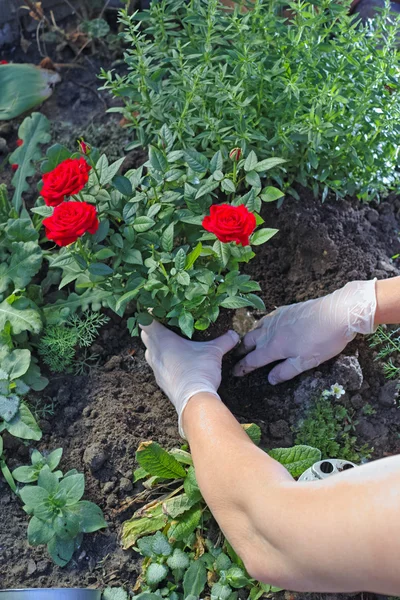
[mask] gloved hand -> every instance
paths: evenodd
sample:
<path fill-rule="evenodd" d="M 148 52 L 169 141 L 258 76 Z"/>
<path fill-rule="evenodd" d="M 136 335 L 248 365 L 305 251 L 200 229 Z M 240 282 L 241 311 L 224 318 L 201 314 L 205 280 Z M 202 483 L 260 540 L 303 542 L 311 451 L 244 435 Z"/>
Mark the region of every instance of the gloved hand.
<path fill-rule="evenodd" d="M 351 340 L 359 333 L 368 334 L 374 332 L 374 321 L 376 306 L 375 280 L 351 282 L 333 293 L 321 298 L 278 308 L 260 320 L 256 328 L 245 335 L 238 352 L 248 354 L 234 367 L 234 375 L 242 376 L 260 367 L 279 360 L 284 360 L 274 367 L 267 378 L 272 385 L 288 380 L 303 372 L 316 366 L 340 353 Z"/>
<path fill-rule="evenodd" d="M 180 435 L 185 438 L 184 432 L 182 428 L 182 414 L 187 403 L 192 396 L 200 392 L 208 392 L 219 398 L 217 391 L 221 381 L 221 369 L 222 357 L 236 345 L 240 339 L 238 334 L 233 331 L 229 331 L 213 341 L 201 343 L 187 340 L 177 335 L 154 320 L 151 325 L 142 327 L 142 339 L 147 349 L 145 355 L 146 360 L 153 370 L 157 383 L 174 405 L 178 414 Z"/>

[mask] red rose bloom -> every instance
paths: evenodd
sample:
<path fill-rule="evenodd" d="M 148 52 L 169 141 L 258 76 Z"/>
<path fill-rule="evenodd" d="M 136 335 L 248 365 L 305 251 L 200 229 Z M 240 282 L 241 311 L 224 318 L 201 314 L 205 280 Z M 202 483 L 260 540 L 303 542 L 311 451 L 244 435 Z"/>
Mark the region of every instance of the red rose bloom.
<path fill-rule="evenodd" d="M 95 207 L 93 205 L 83 202 L 69 201 L 55 207 L 53 215 L 44 219 L 43 224 L 45 227 L 47 239 L 54 241 L 58 246 L 66 246 L 74 242 L 86 232 L 93 234 L 97 231 L 99 224 Z"/>
<path fill-rule="evenodd" d="M 17 147 L 19 147 L 23 145 L 23 141 L 22 139 L 18 139 L 16 143 Z"/>
<path fill-rule="evenodd" d="M 90 145 L 86 143 L 83 139 L 79 139 L 81 140 L 78 140 L 78 145 L 80 152 L 87 155 L 89 154 L 91 149 Z"/>
<path fill-rule="evenodd" d="M 4 65 L 9 64 L 8 61 L 4 60 L 1 60 L 0 63 L 0 65 Z"/>
<path fill-rule="evenodd" d="M 10 165 L 12 166 L 11 167 L 14 172 L 18 170 L 18 167 L 19 165 L 15 163 Z"/>
<path fill-rule="evenodd" d="M 207 231 L 214 233 L 221 242 L 226 243 L 233 241 L 244 246 L 249 245 L 249 237 L 256 227 L 256 220 L 254 214 L 249 211 L 244 205 L 234 206 L 225 204 L 211 206 L 210 211 L 210 215 L 204 218 L 202 224 Z"/>
<path fill-rule="evenodd" d="M 63 202 L 66 196 L 70 196 L 76 194 L 82 190 L 88 181 L 89 173 L 92 167 L 82 158 L 76 159 L 67 159 L 62 162 L 52 171 L 43 175 L 43 185 L 41 194 L 47 206 L 57 206 Z"/>

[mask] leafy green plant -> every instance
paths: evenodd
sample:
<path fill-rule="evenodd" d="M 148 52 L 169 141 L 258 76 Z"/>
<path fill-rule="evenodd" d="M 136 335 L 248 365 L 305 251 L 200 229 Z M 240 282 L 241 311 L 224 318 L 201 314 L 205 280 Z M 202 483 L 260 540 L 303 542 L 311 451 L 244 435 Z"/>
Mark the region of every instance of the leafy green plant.
<path fill-rule="evenodd" d="M 221 308 L 236 308 L 248 306 L 264 310 L 263 301 L 255 294 L 261 287 L 248 276 L 240 273 L 240 263 L 247 262 L 256 256 L 251 247 L 263 244 L 278 231 L 261 227 L 264 222 L 259 213 L 263 202 L 275 201 L 283 195 L 281 191 L 267 184 L 267 172 L 285 161 L 275 158 L 260 160 L 253 151 L 244 158 L 240 158 L 241 150 L 230 159 L 218 151 L 210 160 L 195 150 L 171 151 L 175 137 L 165 126 L 161 132 L 158 147 L 150 146 L 148 163 L 138 169 L 128 171 L 122 176 L 118 174 L 123 158 L 109 165 L 106 156 L 99 156 L 93 148 L 84 157 L 92 166 L 87 185 L 73 200 L 96 206 L 100 223 L 97 231 L 46 255 L 51 270 L 61 271 L 61 280 L 56 302 L 43 308 L 44 319 L 49 326 L 68 321 L 77 310 L 98 310 L 105 305 L 122 317 L 130 303 L 135 312 L 127 321 L 132 335 L 137 335 L 139 324 L 149 324 L 153 317 L 179 328 L 190 338 L 195 330 L 204 330 L 217 319 Z M 215 234 L 205 230 L 202 224 L 213 203 L 244 211 L 257 228 L 250 236 L 248 245 L 220 241 Z M 49 172 L 65 159 L 83 154 L 72 154 L 64 147 L 57 145 L 49 149 L 42 170 Z M 58 207 L 45 206 L 40 197 L 33 211 L 36 217 L 55 217 Z M 74 284 L 74 291 L 66 292 Z"/>
<path fill-rule="evenodd" d="M 61 567 L 65 566 L 70 560 L 75 550 L 80 547 L 84 533 L 91 533 L 107 526 L 101 509 L 92 502 L 81 500 L 85 488 L 84 475 L 79 473 L 74 469 L 64 475 L 59 471 L 52 472 L 61 457 L 60 448 L 45 459 L 36 455 L 32 459 L 32 467 L 21 467 L 13 472 L 21 480 L 38 481 L 36 486 L 26 485 L 18 492 L 24 504 L 24 509 L 31 517 L 28 528 L 28 542 L 34 546 L 47 544 L 47 549 L 54 562 Z M 43 463 L 38 473 L 38 467 L 39 463 Z M 38 463 L 34 463 L 37 458 Z"/>
<path fill-rule="evenodd" d="M 73 371 L 75 355 L 78 348 L 85 348 L 91 345 L 97 336 L 100 328 L 110 320 L 107 316 L 88 310 L 80 316 L 73 314 L 65 323 L 58 325 L 50 325 L 46 327 L 40 338 L 38 346 L 38 352 L 44 363 L 48 365 L 53 372 L 69 372 Z"/>
<path fill-rule="evenodd" d="M 36 449 L 31 454 L 31 466 L 22 466 L 15 469 L 12 473 L 14 479 L 21 483 L 30 483 L 38 481 L 41 470 L 47 465 L 52 473 L 58 466 L 61 460 L 63 449 L 59 448 L 48 454 L 47 456 L 42 454 Z M 62 471 L 56 471 L 55 475 L 60 478 L 62 477 Z"/>
<path fill-rule="evenodd" d="M 369 448 L 367 444 L 360 445 L 355 434 L 355 427 L 356 423 L 353 413 L 334 400 L 335 392 L 332 388 L 341 387 L 336 384 L 329 390 L 325 390 L 307 413 L 304 419 L 297 425 L 295 444 L 306 444 L 319 448 L 322 454 L 322 458 L 339 458 L 359 463 L 363 458 L 369 458 L 373 449 Z"/>
<path fill-rule="evenodd" d="M 128 71 L 124 76 L 101 70 L 104 86 L 126 103 L 122 110 L 136 137 L 131 146 L 153 144 L 157 130 L 165 123 L 175 135 L 177 148 L 194 147 L 210 156 L 217 150 L 238 145 L 248 149 L 254 148 L 261 158 L 275 154 L 287 159 L 285 179 L 287 187 L 296 182 L 308 186 L 325 199 L 329 189 L 341 196 L 357 194 L 361 199 L 370 200 L 398 183 L 397 149 L 399 110 L 399 57 L 396 40 L 400 30 L 399 22 L 390 14 L 390 2 L 382 13 L 363 26 L 349 14 L 349 2 L 286 2 L 290 18 L 284 18 L 281 13 L 282 3 L 262 0 L 255 0 L 247 12 L 241 12 L 241 3 L 232 11 L 227 11 L 217 0 L 182 2 L 175 0 L 151 2 L 150 10 L 131 15 L 126 9 L 120 12 L 120 21 L 125 29 L 123 36 L 128 47 L 124 56 Z M 277 172 L 276 181 L 282 186 L 282 176 Z M 296 191 L 289 187 L 288 192 L 297 197 Z"/>
<path fill-rule="evenodd" d="M 389 379 L 394 379 L 400 377 L 400 368 L 399 364 L 400 348 L 400 328 L 390 328 L 386 326 L 379 326 L 374 334 L 370 337 L 370 346 L 377 349 L 377 354 L 375 360 L 382 361 L 382 365 L 385 376 Z"/>
<path fill-rule="evenodd" d="M 182 600 L 189 597 L 211 596 L 214 600 L 237 600 L 237 589 L 244 588 L 248 591 L 250 600 L 258 600 L 264 593 L 278 590 L 269 585 L 260 583 L 250 578 L 242 562 L 220 531 L 205 503 L 198 486 L 191 456 L 186 447 L 166 451 L 154 441 L 140 443 L 136 456 L 139 467 L 134 473 L 134 482 L 143 481 L 144 490 L 135 497 L 135 503 L 146 504 L 137 510 L 131 519 L 124 523 L 122 537 L 124 548 L 134 547 L 144 558 L 141 575 L 134 589 L 137 593 L 136 600 L 156 600 L 160 595 L 175 600 Z M 269 454 L 284 465 L 296 477 L 322 457 L 319 449 L 303 446 L 292 448 L 270 450 Z M 251 439 L 258 444 L 261 437 L 261 430 L 255 423 L 242 426 Z M 204 538 L 204 531 L 209 532 L 209 538 Z"/>

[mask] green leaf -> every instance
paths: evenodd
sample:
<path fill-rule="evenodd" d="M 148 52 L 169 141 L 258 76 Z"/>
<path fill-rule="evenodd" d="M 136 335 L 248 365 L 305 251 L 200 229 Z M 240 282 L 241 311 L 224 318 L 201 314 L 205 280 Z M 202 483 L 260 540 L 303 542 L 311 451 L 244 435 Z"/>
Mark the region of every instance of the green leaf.
<path fill-rule="evenodd" d="M 179 317 L 178 322 L 179 326 L 181 330 L 187 337 L 191 338 L 193 334 L 194 328 L 194 320 L 193 315 L 187 312 L 183 311 Z"/>
<path fill-rule="evenodd" d="M 235 185 L 232 180 L 228 178 L 224 178 L 221 182 L 221 189 L 227 193 L 235 193 L 236 189 Z"/>
<path fill-rule="evenodd" d="M 211 173 L 215 173 L 215 171 L 222 171 L 223 167 L 223 159 L 221 151 L 217 151 L 212 158 L 210 162 L 210 171 Z"/>
<path fill-rule="evenodd" d="M 244 430 L 250 438 L 257 446 L 260 444 L 261 436 L 261 430 L 259 426 L 253 423 L 249 424 L 242 424 L 242 426 Z"/>
<path fill-rule="evenodd" d="M 2 364 L 2 369 L 7 373 L 10 380 L 14 380 L 18 378 L 23 376 L 27 371 L 30 365 L 31 359 L 31 354 L 29 350 L 25 349 L 16 349 L 11 352 L 3 359 Z"/>
<path fill-rule="evenodd" d="M 103 528 L 107 528 L 107 523 L 104 518 L 103 512 L 99 506 L 92 502 L 83 500 L 79 502 L 76 507 L 78 509 L 80 517 L 80 525 L 82 533 L 91 533 Z"/>
<path fill-rule="evenodd" d="M 110 31 L 110 27 L 108 23 L 105 19 L 101 18 L 94 18 L 92 19 L 83 21 L 80 25 L 80 29 L 86 33 L 92 38 L 102 38 L 108 35 Z"/>
<path fill-rule="evenodd" d="M 168 167 L 168 162 L 163 153 L 159 149 L 155 147 L 150 145 L 149 148 L 149 161 L 153 169 L 159 172 L 164 173 L 168 170 L 169 166 Z"/>
<path fill-rule="evenodd" d="M 258 174 L 255 170 L 250 170 L 246 175 L 246 181 L 249 186 L 262 188 L 261 187 L 261 182 L 260 178 Z"/>
<path fill-rule="evenodd" d="M 178 479 L 186 476 L 186 472 L 179 462 L 169 454 L 158 444 L 151 441 L 141 443 L 136 454 L 136 458 L 139 465 L 147 471 L 151 475 L 161 477 L 167 479 Z"/>
<path fill-rule="evenodd" d="M 201 185 L 196 194 L 195 199 L 199 199 L 205 195 L 210 193 L 219 187 L 219 182 L 214 180 L 212 181 L 207 181 Z"/>
<path fill-rule="evenodd" d="M 258 230 L 257 231 L 253 233 L 250 240 L 250 244 L 253 245 L 260 245 L 264 243 L 273 237 L 280 230 L 269 228 L 266 228 Z"/>
<path fill-rule="evenodd" d="M 177 274 L 177 279 L 178 283 L 184 286 L 188 286 L 189 285 L 191 280 L 189 275 L 187 272 L 183 271 L 182 271 Z"/>
<path fill-rule="evenodd" d="M 171 543 L 178 541 L 182 541 L 186 540 L 191 533 L 196 529 L 199 524 L 201 520 L 202 514 L 202 510 L 197 504 L 190 509 L 182 515 L 180 519 L 172 522 L 171 526 L 168 532 L 168 538 Z"/>
<path fill-rule="evenodd" d="M 58 448 L 50 453 L 47 458 L 46 461 L 50 469 L 53 471 L 57 468 L 61 460 L 63 452 L 63 448 Z"/>
<path fill-rule="evenodd" d="M 60 492 L 64 492 L 66 497 L 66 505 L 69 506 L 74 504 L 80 500 L 84 492 L 85 483 L 84 480 L 84 475 L 79 473 L 80 474 L 72 475 L 69 478 L 65 478 L 61 481 L 59 486 Z"/>
<path fill-rule="evenodd" d="M 272 186 L 267 186 L 269 187 L 264 188 L 260 196 L 263 201 L 266 202 L 272 202 L 284 196 L 283 192 L 277 188 Z"/>
<path fill-rule="evenodd" d="M 47 118 L 43 115 L 39 113 L 32 113 L 31 116 L 25 118 L 18 130 L 18 137 L 23 140 L 23 144 L 12 153 L 9 159 L 11 164 L 17 164 L 19 168 L 15 171 L 12 182 L 15 191 L 12 199 L 12 203 L 16 211 L 19 213 L 22 206 L 22 194 L 30 189 L 26 179 L 36 174 L 36 169 L 33 163 L 41 158 L 41 153 L 39 147 L 40 144 L 47 144 L 50 140 L 50 136 L 49 132 L 50 124 Z M 28 90 L 30 95 L 34 95 L 35 84 L 30 88 L 26 79 L 21 88 L 17 92 L 15 97 L 21 100 L 21 89 Z M 46 86 L 41 90 L 45 93 L 43 98 L 50 95 L 52 90 Z M 11 65 L 14 67 L 28 68 L 32 69 L 32 65 Z M 2 73 L 0 73 L 0 89 L 4 89 L 5 82 L 2 82 Z M 38 69 L 34 68 L 36 72 L 34 77 L 38 78 L 37 73 L 39 71 L 46 72 L 46 70 Z M 26 73 L 27 79 L 32 80 L 31 74 Z M 2 118 L 2 108 L 0 105 L 0 118 Z M 18 75 L 22 75 L 19 70 Z M 47 75 L 43 75 L 44 80 Z"/>
<path fill-rule="evenodd" d="M 145 478 L 149 475 L 147 471 L 141 467 L 137 468 L 139 469 L 134 470 L 133 475 L 133 483 L 137 483 L 136 482 Z"/>
<path fill-rule="evenodd" d="M 102 596 L 102 600 L 129 600 L 128 592 L 126 592 L 123 588 L 119 587 L 107 587 L 103 592 Z M 154 600 L 158 600 L 160 599 L 159 595 L 156 599 L 155 597 Z M 153 596 L 157 596 L 154 593 Z M 137 600 L 138 596 L 136 596 L 136 600 Z"/>
<path fill-rule="evenodd" d="M 28 485 L 23 487 L 20 491 L 20 496 L 24 504 L 26 504 L 29 508 L 34 510 L 39 507 L 42 503 L 50 497 L 48 491 L 43 488 L 36 486 L 30 486 Z"/>
<path fill-rule="evenodd" d="M 197 502 L 193 498 L 189 498 L 187 494 L 183 493 L 178 495 L 171 498 L 164 504 L 163 509 L 165 514 L 174 519 L 180 515 L 188 511 Z"/>
<path fill-rule="evenodd" d="M 155 555 L 160 556 L 169 556 L 172 552 L 172 547 L 167 540 L 167 539 L 161 532 L 157 532 L 153 537 L 152 544 L 152 549 Z"/>
<path fill-rule="evenodd" d="M 205 566 L 203 562 L 199 560 L 195 560 L 190 566 L 187 570 L 184 577 L 183 582 L 184 596 L 186 599 L 189 595 L 199 598 L 204 590 L 207 580 L 207 571 Z"/>
<path fill-rule="evenodd" d="M 38 519 L 37 517 L 33 516 L 30 521 L 28 527 L 27 533 L 28 537 L 28 543 L 33 546 L 39 546 L 37 545 L 47 544 L 51 540 L 54 535 L 54 531 L 50 523 L 47 523 Z"/>
<path fill-rule="evenodd" d="M 7 422 L 11 421 L 18 412 L 19 407 L 20 403 L 19 397 L 15 395 L 5 396 L 0 395 L 0 417 Z"/>
<path fill-rule="evenodd" d="M 91 264 L 90 264 L 88 269 L 91 274 L 94 275 L 103 277 L 107 277 L 113 273 L 113 269 L 107 265 L 103 263 L 93 263 Z"/>
<path fill-rule="evenodd" d="M 225 308 L 235 309 L 253 305 L 252 304 L 252 302 L 247 299 L 248 298 L 237 296 L 229 296 L 220 302 L 220 306 L 224 307 Z"/>
<path fill-rule="evenodd" d="M 164 143 L 163 146 L 168 153 L 173 146 L 175 138 L 175 136 L 171 131 L 168 126 L 164 123 L 160 131 L 160 137 Z"/>
<path fill-rule="evenodd" d="M 38 486 L 45 489 L 49 494 L 54 494 L 58 488 L 58 484 L 59 478 L 55 473 L 52 473 L 48 465 L 44 465 L 41 469 L 38 476 Z"/>
<path fill-rule="evenodd" d="M 269 451 L 268 454 L 273 458 L 286 467 L 286 468 L 293 477 L 297 478 L 305 471 L 315 463 L 321 460 L 321 452 L 319 449 L 304 445 L 299 445 L 291 448 L 277 448 Z"/>
<path fill-rule="evenodd" d="M 254 151 L 251 151 L 247 157 L 244 164 L 244 170 L 247 172 L 253 171 L 258 163 L 258 159 L 257 156 Z"/>
<path fill-rule="evenodd" d="M 196 479 L 194 467 L 192 466 L 188 469 L 186 477 L 184 481 L 184 488 L 185 492 L 189 499 L 195 502 L 202 500 L 202 495 Z"/>
<path fill-rule="evenodd" d="M 170 223 L 164 231 L 161 237 L 161 243 L 162 247 L 165 252 L 171 252 L 173 248 L 174 240 L 174 223 Z"/>
<path fill-rule="evenodd" d="M 266 159 L 259 162 L 253 167 L 257 172 L 263 172 L 271 169 L 277 166 L 287 162 L 286 160 L 281 158 L 276 157 L 273 157 Z"/>
<path fill-rule="evenodd" d="M 147 516 L 138 518 L 134 516 L 123 524 L 122 539 L 124 549 L 127 549 L 135 545 L 137 539 L 143 535 L 153 533 L 158 530 L 163 529 L 167 521 L 167 517 L 163 514 L 161 509 L 156 512 L 153 512 L 148 518 Z"/>
<path fill-rule="evenodd" d="M 16 308 L 6 300 L 0 303 L 0 331 L 5 329 L 7 323 L 10 323 L 14 336 L 24 331 L 29 331 L 38 335 L 42 327 L 42 321 L 39 312 L 31 308 L 19 309 Z"/>
<path fill-rule="evenodd" d="M 61 540 L 56 537 L 53 537 L 48 544 L 47 547 L 49 553 L 54 562 L 59 566 L 63 567 L 67 565 L 70 560 L 71 559 L 75 549 L 75 545 L 74 540 Z"/>
<path fill-rule="evenodd" d="M 29 409 L 24 403 L 20 403 L 19 411 L 11 421 L 5 424 L 5 429 L 12 435 L 22 439 L 39 441 L 42 437 L 42 433 L 38 425 Z"/>
<path fill-rule="evenodd" d="M 141 216 L 136 218 L 133 224 L 133 228 L 140 233 L 148 230 L 152 228 L 155 223 L 156 222 L 152 219 L 146 216 Z"/>
<path fill-rule="evenodd" d="M 11 259 L 9 265 L 5 263 L 0 265 L 0 291 L 5 291 L 12 280 L 16 289 L 24 289 L 30 282 L 33 276 L 39 271 L 42 261 L 42 251 L 36 242 L 12 242 L 10 249 L 11 255 Z"/>
<path fill-rule="evenodd" d="M 243 588 L 250 584 L 250 580 L 244 571 L 244 570 L 237 566 L 232 566 L 227 570 L 225 574 L 227 583 L 234 588 Z"/>
<path fill-rule="evenodd" d="M 37 481 L 38 477 L 37 471 L 34 467 L 30 466 L 22 466 L 13 470 L 12 475 L 15 480 L 21 483 L 31 483 Z"/>
<path fill-rule="evenodd" d="M 56 83 L 61 80 L 58 73 L 29 64 L 9 64 L 1 66 L 0 75 L 0 88 L 2 92 L 0 99 L 0 120 L 11 120 L 40 104 L 50 96 Z M 21 127 L 19 133 L 19 138 L 23 139 L 21 133 Z M 43 142 L 47 143 L 50 138 Z"/>
<path fill-rule="evenodd" d="M 203 247 L 201 242 L 198 242 L 198 243 L 195 248 L 191 251 L 187 257 L 185 266 L 185 270 L 189 270 L 194 264 L 201 254 L 202 252 Z"/>
<path fill-rule="evenodd" d="M 184 249 L 180 248 L 176 254 L 174 262 L 176 270 L 179 271 L 183 270 L 185 268 L 186 260 L 186 254 Z"/>
<path fill-rule="evenodd" d="M 184 151 L 184 158 L 190 168 L 195 172 L 202 173 L 206 172 L 209 168 L 209 164 L 208 160 L 205 155 L 201 154 L 194 149 L 188 149 Z"/>
<path fill-rule="evenodd" d="M 108 166 L 108 161 L 101 162 L 102 158 L 101 156 L 96 166 L 96 168 L 100 175 L 100 182 L 102 186 L 104 186 L 109 183 L 113 180 L 125 159 L 125 156 Z"/>
<path fill-rule="evenodd" d="M 48 217 L 52 215 L 54 211 L 54 208 L 49 206 L 43 205 L 42 206 L 38 206 L 33 208 L 31 208 L 31 213 L 32 212 L 39 215 L 43 217 Z"/>
<path fill-rule="evenodd" d="M 187 569 L 189 565 L 189 558 L 187 554 L 182 550 L 178 548 L 175 548 L 173 554 L 167 560 L 168 565 L 172 570 L 177 569 Z"/>
<path fill-rule="evenodd" d="M 131 182 L 127 177 L 119 175 L 118 175 L 113 178 L 112 183 L 112 184 L 119 192 L 125 196 L 130 196 L 133 194 L 133 190 Z"/>
<path fill-rule="evenodd" d="M 55 143 L 47 149 L 46 153 L 46 157 L 41 166 L 41 172 L 46 173 L 54 169 L 63 161 L 71 157 L 71 151 L 66 147 L 58 143 Z"/>
<path fill-rule="evenodd" d="M 7 225 L 5 229 L 7 237 L 10 241 L 21 242 L 37 241 L 39 236 L 30 219 L 21 218 L 17 219 L 8 219 Z"/>
<path fill-rule="evenodd" d="M 223 243 L 218 240 L 217 239 L 213 246 L 213 249 L 217 254 L 223 266 L 226 267 L 229 261 L 231 254 L 231 250 L 229 244 Z"/>
<path fill-rule="evenodd" d="M 168 567 L 164 565 L 156 563 L 152 563 L 148 566 L 145 577 L 147 584 L 151 586 L 154 586 L 162 581 L 167 576 L 168 572 Z"/>
<path fill-rule="evenodd" d="M 250 293 L 246 294 L 246 298 L 251 304 L 253 306 L 257 309 L 261 311 L 265 311 L 266 309 L 265 305 L 262 299 L 258 296 L 254 294 Z"/>

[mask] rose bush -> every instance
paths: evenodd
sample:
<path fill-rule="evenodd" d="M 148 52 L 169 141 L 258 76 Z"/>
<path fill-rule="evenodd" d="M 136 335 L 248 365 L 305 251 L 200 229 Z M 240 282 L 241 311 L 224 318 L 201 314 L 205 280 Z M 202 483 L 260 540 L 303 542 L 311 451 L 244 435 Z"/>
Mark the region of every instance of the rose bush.
<path fill-rule="evenodd" d="M 139 169 L 129 170 L 122 176 L 118 174 L 124 159 L 111 164 L 93 148 L 79 142 L 80 152 L 72 154 L 64 147 L 57 145 L 50 148 L 43 164 L 43 188 L 33 212 L 36 228 L 42 216 L 47 238 L 62 247 L 57 251 L 49 251 L 45 255 L 53 277 L 60 279 L 55 303 L 43 307 L 44 320 L 49 324 L 66 321 L 75 311 L 107 307 L 121 316 L 130 311 L 128 326 L 133 335 L 137 334 L 139 324 L 148 324 L 154 317 L 172 326 L 178 326 L 190 338 L 195 329 L 204 330 L 217 319 L 221 308 L 253 307 L 262 310 L 265 305 L 255 293 L 261 288 L 249 276 L 240 273 L 240 264 L 248 262 L 256 255 L 251 247 L 267 242 L 278 230 L 261 227 L 264 222 L 259 213 L 262 203 L 276 200 L 284 195 L 276 187 L 266 186 L 268 170 L 274 167 L 276 171 L 284 161 L 278 157 L 259 161 L 254 151 L 247 154 L 241 149 L 224 156 L 220 150 L 210 159 L 192 149 L 170 151 L 175 139 L 167 127 L 163 127 L 158 146 L 149 146 L 149 161 Z M 58 203 L 57 207 L 49 206 L 49 199 Z M 75 200 L 61 201 L 72 194 Z M 74 195 L 80 187 L 79 197 Z"/>

